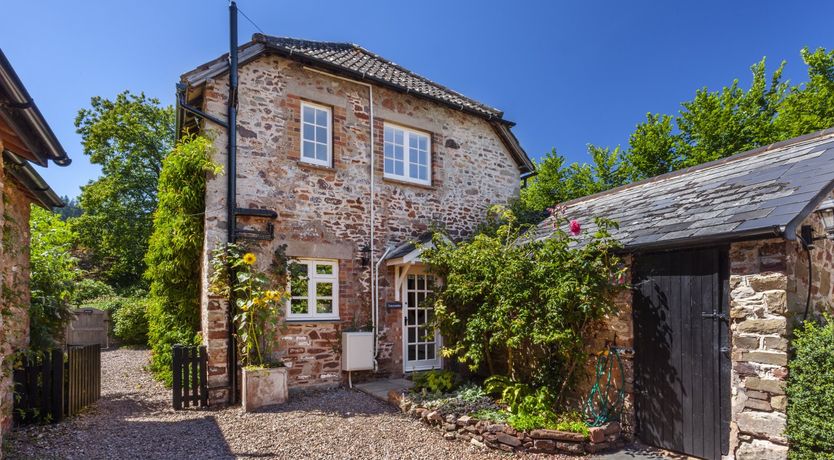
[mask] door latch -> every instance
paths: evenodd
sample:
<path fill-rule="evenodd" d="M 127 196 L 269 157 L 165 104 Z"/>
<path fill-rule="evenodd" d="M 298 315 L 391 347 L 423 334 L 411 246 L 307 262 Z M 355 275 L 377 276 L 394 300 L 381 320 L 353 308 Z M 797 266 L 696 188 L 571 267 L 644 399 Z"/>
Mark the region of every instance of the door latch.
<path fill-rule="evenodd" d="M 716 319 L 727 320 L 728 318 L 727 314 L 723 313 L 720 313 L 716 311 L 714 311 L 711 313 L 702 312 L 702 318 Z"/>

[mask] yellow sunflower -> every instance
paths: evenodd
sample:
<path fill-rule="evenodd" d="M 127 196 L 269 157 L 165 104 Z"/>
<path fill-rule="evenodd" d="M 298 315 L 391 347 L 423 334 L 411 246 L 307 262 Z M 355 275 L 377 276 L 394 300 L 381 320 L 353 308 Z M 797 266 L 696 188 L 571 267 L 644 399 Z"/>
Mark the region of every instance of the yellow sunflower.
<path fill-rule="evenodd" d="M 244 254 L 242 259 L 245 264 L 249 265 L 253 265 L 256 261 L 257 259 L 254 253 L 249 252 L 245 254 Z"/>

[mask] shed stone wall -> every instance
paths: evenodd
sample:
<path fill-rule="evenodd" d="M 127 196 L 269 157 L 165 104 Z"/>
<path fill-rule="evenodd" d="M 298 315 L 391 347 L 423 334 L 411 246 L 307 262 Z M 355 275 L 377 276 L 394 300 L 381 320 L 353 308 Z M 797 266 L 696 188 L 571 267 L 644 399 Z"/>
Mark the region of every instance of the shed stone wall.
<path fill-rule="evenodd" d="M 306 70 L 299 62 L 267 54 L 241 67 L 239 92 L 238 207 L 274 209 L 277 213 L 274 241 L 255 244 L 260 263 L 266 264 L 278 245 L 287 244 L 287 256 L 338 259 L 340 279 L 339 322 L 288 323 L 288 332 L 282 333 L 280 356 L 289 367 L 289 386 L 333 384 L 342 380 L 338 347 L 328 345 L 343 327 L 370 323 L 370 264 L 362 264 L 362 247 L 370 243 L 370 104 L 367 87 Z M 379 258 L 386 246 L 402 243 L 433 227 L 444 229 L 454 240 L 473 234 L 491 204 L 504 203 L 519 194 L 519 169 L 499 137 L 485 120 L 422 99 L 374 86 L 376 203 L 374 260 Z M 431 133 L 431 186 L 420 186 L 383 179 L 383 121 L 388 121 Z M 304 100 L 331 107 L 333 123 L 333 167 L 311 166 L 300 161 L 300 104 Z M 225 334 L 227 305 L 222 299 L 210 298 L 203 288 L 203 337 L 208 347 L 210 367 L 209 385 L 218 389 L 227 384 Z M 203 284 L 207 285 L 209 251 L 226 240 L 226 176 L 220 175 L 207 182 Z M 393 374 L 402 372 L 400 311 L 381 311 L 380 371 Z M 227 76 L 205 83 L 203 110 L 224 120 L 226 112 Z M 226 131 L 206 122 L 203 131 L 214 138 L 214 162 L 226 165 Z M 393 271 L 383 265 L 380 270 L 381 304 L 393 297 Z M 247 227 L 264 229 L 265 220 L 241 220 Z"/>
<path fill-rule="evenodd" d="M 732 371 L 731 376 L 732 407 L 730 451 L 738 459 L 785 458 L 787 454 L 787 440 L 784 435 L 787 402 L 783 386 L 787 375 L 789 329 L 788 322 L 789 248 L 793 243 L 780 239 L 733 243 L 730 252 L 730 298 Z"/>

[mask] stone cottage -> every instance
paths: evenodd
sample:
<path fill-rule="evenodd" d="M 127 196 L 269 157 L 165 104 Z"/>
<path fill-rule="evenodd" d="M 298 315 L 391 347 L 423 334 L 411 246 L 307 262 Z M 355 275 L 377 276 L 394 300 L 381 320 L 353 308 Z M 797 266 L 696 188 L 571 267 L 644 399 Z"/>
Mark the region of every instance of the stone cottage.
<path fill-rule="evenodd" d="M 29 226 L 30 206 L 34 204 L 50 209 L 64 204 L 31 165 L 35 164 L 46 167 L 50 161 L 60 166 L 68 165 L 70 160 L 5 56 L 0 49 L 0 153 L 0 190 L 2 194 L 0 205 L 0 281 L 0 359 L 2 366 L 0 373 L 0 443 L 12 424 L 13 394 L 11 375 L 12 355 L 28 346 L 29 338 L 28 306 L 30 297 L 29 286 Z"/>
<path fill-rule="evenodd" d="M 432 312 L 421 303 L 434 284 L 418 259 L 402 249 L 431 229 L 441 229 L 453 240 L 473 234 L 491 204 L 504 203 L 518 195 L 521 180 L 535 169 L 500 111 L 437 84 L 356 45 L 281 38 L 257 34 L 239 49 L 239 85 L 237 95 L 237 187 L 236 238 L 255 246 L 260 262 L 266 264 L 275 249 L 284 244 L 291 263 L 290 300 L 287 304 L 279 356 L 288 367 L 290 388 L 340 384 L 345 378 L 340 359 L 340 331 L 368 325 L 376 332 L 373 355 L 377 374 L 393 375 L 441 366 L 440 338 L 425 331 Z M 179 128 L 205 133 L 215 140 L 214 162 L 227 166 L 225 127 L 229 89 L 229 61 L 225 55 L 181 76 L 179 108 Z M 202 334 L 208 349 L 211 400 L 226 401 L 232 383 L 229 377 L 229 306 L 221 299 L 209 296 L 205 288 L 208 269 L 203 269 Z M 212 178 L 207 185 L 205 221 L 205 263 L 211 250 L 227 240 L 227 177 Z"/>
<path fill-rule="evenodd" d="M 834 129 L 829 129 L 565 203 L 567 217 L 582 221 L 588 234 L 594 231 L 593 217 L 605 217 L 619 222 L 620 228 L 612 234 L 624 244 L 624 258 L 632 274 L 632 288 L 619 296 L 620 314 L 598 330 L 590 351 L 599 351 L 612 346 L 620 349 L 625 359 L 626 403 L 623 425 L 645 443 L 698 457 L 750 459 L 787 458 L 785 383 L 792 330 L 802 319 L 831 309 L 834 244 L 830 238 L 834 229 L 824 227 L 820 216 L 834 214 L 834 202 L 828 201 L 834 187 Z M 533 238 L 545 238 L 554 230 L 552 217 L 536 227 Z"/>

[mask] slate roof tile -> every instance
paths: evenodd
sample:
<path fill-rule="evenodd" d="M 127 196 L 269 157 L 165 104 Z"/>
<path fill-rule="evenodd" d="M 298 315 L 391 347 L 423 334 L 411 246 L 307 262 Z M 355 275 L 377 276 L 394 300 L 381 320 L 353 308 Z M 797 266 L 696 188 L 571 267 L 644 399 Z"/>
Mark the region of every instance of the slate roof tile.
<path fill-rule="evenodd" d="M 788 230 L 816 205 L 834 189 L 834 128 L 739 154 L 717 161 L 660 176 L 622 187 L 564 203 L 567 219 L 578 219 L 588 230 L 584 234 L 591 234 L 593 217 L 603 217 L 619 222 L 620 228 L 612 232 L 626 247 L 634 249 L 656 245 L 670 246 L 685 243 L 696 237 L 703 239 L 731 239 L 743 232 L 748 236 L 753 234 L 772 235 Z M 553 218 L 548 218 L 525 236 L 525 240 L 546 238 L 553 233 Z"/>

